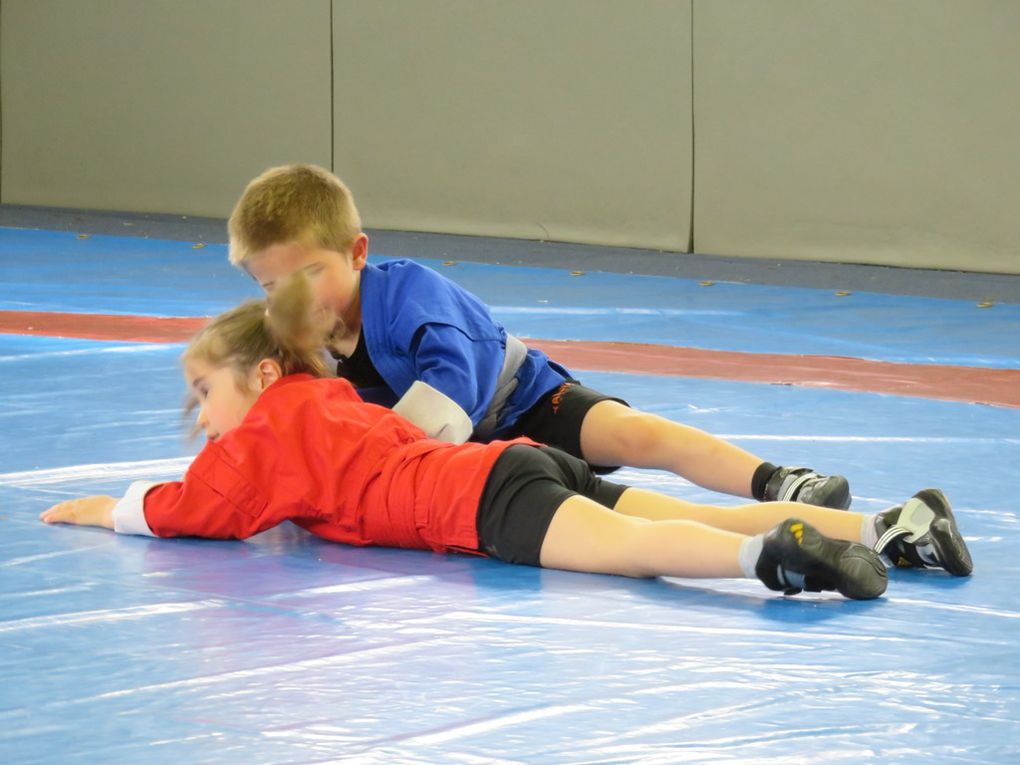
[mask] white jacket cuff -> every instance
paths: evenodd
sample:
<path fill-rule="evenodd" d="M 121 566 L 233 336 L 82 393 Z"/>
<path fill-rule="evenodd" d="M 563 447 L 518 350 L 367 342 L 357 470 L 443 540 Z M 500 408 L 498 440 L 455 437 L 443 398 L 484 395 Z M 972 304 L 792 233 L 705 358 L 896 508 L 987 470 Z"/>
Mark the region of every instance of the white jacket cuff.
<path fill-rule="evenodd" d="M 469 416 L 455 401 L 423 381 L 415 381 L 392 409 L 419 427 L 431 438 L 452 443 L 463 443 L 469 438 L 474 428 Z"/>
<path fill-rule="evenodd" d="M 155 536 L 146 522 L 144 512 L 144 498 L 147 492 L 159 483 L 150 481 L 136 481 L 131 484 L 125 494 L 115 505 L 112 512 L 114 529 L 117 533 L 140 535 Z"/>

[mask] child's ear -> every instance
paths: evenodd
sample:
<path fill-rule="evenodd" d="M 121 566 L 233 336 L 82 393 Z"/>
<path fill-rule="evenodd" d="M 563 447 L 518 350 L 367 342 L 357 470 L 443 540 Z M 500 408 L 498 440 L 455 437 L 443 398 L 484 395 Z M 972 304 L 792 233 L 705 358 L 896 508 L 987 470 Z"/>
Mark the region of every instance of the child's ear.
<path fill-rule="evenodd" d="M 259 386 L 260 390 L 264 390 L 282 377 L 282 369 L 277 361 L 273 359 L 266 358 L 260 361 L 257 368 Z"/>
<path fill-rule="evenodd" d="M 351 246 L 351 255 L 352 265 L 354 270 L 359 270 L 363 269 L 367 261 L 369 239 L 366 233 L 361 232 L 354 240 Z"/>

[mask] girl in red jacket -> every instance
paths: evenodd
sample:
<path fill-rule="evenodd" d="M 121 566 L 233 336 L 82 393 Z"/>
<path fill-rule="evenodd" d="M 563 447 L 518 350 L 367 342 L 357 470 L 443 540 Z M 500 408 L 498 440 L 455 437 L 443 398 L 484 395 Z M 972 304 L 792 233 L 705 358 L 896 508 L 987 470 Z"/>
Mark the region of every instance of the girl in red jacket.
<path fill-rule="evenodd" d="M 528 440 L 454 444 L 428 439 L 423 431 L 392 410 L 363 402 L 345 379 L 324 378 L 319 339 L 309 323 L 307 283 L 299 280 L 275 293 L 271 314 L 264 301 L 251 301 L 216 318 L 193 339 L 182 358 L 186 380 L 198 408 L 197 423 L 209 440 L 180 482 L 134 482 L 122 498 L 95 496 L 58 503 L 40 515 L 44 522 L 100 526 L 131 534 L 244 539 L 288 520 L 328 540 L 355 545 L 375 545 L 488 555 L 509 562 L 577 571 L 643 577 L 756 577 L 771 589 L 793 592 L 834 590 L 857 600 L 879 597 L 887 586 L 886 568 L 878 552 L 897 565 L 940 568 L 961 576 L 971 573 L 971 560 L 946 498 L 938 490 L 923 490 L 902 505 L 871 516 L 788 502 L 758 503 L 729 508 L 701 505 L 599 479 L 583 461 Z"/>

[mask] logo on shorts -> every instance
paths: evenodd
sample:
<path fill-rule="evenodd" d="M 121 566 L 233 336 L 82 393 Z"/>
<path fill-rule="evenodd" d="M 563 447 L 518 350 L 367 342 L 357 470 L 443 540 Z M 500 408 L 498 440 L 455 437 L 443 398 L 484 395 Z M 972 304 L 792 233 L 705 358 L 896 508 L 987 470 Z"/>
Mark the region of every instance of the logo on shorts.
<path fill-rule="evenodd" d="M 551 401 L 553 414 L 557 414 L 563 397 L 567 391 L 574 383 L 564 382 L 552 396 Z"/>

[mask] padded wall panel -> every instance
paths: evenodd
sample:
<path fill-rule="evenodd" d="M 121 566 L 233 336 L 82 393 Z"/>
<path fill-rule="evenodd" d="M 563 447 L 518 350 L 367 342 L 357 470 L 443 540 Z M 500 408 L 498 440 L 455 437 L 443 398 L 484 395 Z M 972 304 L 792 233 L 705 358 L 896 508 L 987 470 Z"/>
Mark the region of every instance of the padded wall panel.
<path fill-rule="evenodd" d="M 3 202 L 11 203 L 226 216 L 247 180 L 268 165 L 291 161 L 331 162 L 330 0 L 70 0 L 5 0 L 2 5 Z"/>
<path fill-rule="evenodd" d="M 335 4 L 336 170 L 352 186 L 368 226 L 679 249 L 688 245 L 690 210 L 690 3 L 661 0 L 630 4 L 607 0 L 520 0 L 435 0 L 421 5 L 394 0 L 338 0 Z"/>
<path fill-rule="evenodd" d="M 706 253 L 795 258 L 1020 273 L 1020 76 L 1020 4 L 1007 0 L 858 0 L 852 3 L 830 0 L 694 0 L 695 145 L 695 249 Z"/>

